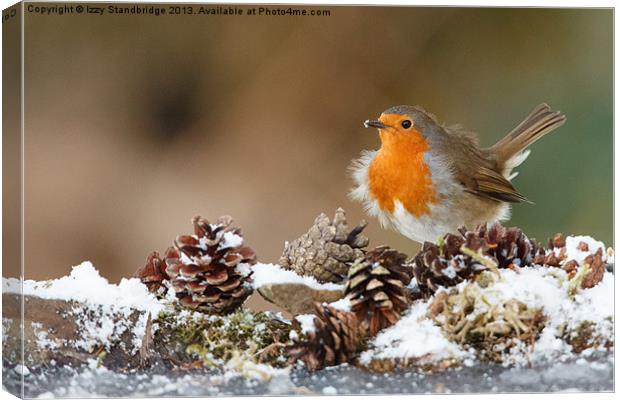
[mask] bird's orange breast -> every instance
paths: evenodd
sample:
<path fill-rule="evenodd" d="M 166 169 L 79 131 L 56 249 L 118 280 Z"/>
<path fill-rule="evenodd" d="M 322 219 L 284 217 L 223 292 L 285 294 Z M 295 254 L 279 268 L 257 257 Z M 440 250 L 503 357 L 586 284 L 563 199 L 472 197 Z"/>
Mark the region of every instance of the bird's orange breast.
<path fill-rule="evenodd" d="M 370 191 L 382 210 L 393 213 L 396 200 L 400 201 L 406 210 L 417 217 L 430 213 L 429 205 L 437 202 L 437 195 L 433 189 L 431 172 L 424 159 L 424 153 L 428 150 L 429 145 L 419 132 L 412 132 L 405 135 L 386 131 L 381 133 L 382 145 L 370 166 L 368 174 Z"/>

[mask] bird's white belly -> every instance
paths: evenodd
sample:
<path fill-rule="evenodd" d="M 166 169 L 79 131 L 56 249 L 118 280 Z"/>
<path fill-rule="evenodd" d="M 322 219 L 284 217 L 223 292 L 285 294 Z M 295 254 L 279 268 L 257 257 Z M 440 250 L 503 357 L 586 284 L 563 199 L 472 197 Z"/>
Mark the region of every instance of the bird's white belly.
<path fill-rule="evenodd" d="M 481 214 L 479 210 L 475 210 L 471 208 L 464 208 L 455 202 L 445 201 L 430 205 L 430 213 L 420 216 L 416 216 L 406 210 L 402 203 L 396 199 L 393 213 L 382 210 L 376 205 L 373 209 L 377 210 L 377 216 L 382 226 L 396 230 L 405 236 L 415 241 L 422 242 L 426 241 L 435 242 L 448 233 L 455 233 L 459 227 L 465 226 L 472 230 L 477 224 L 490 223 L 507 219 L 509 212 L 509 205 L 497 203 L 496 207 L 491 208 L 483 204 L 474 204 L 473 208 L 480 206 L 486 207 L 487 215 Z"/>
<path fill-rule="evenodd" d="M 438 238 L 449 232 L 453 231 L 454 225 L 453 225 L 456 215 L 443 205 L 431 205 L 429 214 L 418 217 L 407 211 L 399 200 L 394 202 L 394 213 L 386 213 L 391 222 L 393 228 L 405 236 L 413 240 L 420 242 L 429 241 L 436 242 Z M 450 215 L 453 218 L 443 218 Z"/>

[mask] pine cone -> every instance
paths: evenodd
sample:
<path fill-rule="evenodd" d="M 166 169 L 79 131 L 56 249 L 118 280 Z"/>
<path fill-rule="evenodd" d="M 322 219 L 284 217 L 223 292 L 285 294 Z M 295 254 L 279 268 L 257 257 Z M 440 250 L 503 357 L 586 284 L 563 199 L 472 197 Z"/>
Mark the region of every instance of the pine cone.
<path fill-rule="evenodd" d="M 414 259 L 414 274 L 422 297 L 427 298 L 431 296 L 441 287 L 448 287 L 456 285 L 464 280 L 472 278 L 487 267 L 460 252 L 460 248 L 465 243 L 465 239 L 461 236 L 452 234 L 448 234 L 444 236 L 442 245 L 439 246 L 433 243 L 425 242 L 423 247 Z"/>
<path fill-rule="evenodd" d="M 140 279 L 142 283 L 146 285 L 148 289 L 151 293 L 160 294 L 160 289 L 164 287 L 164 282 L 170 279 L 165 270 L 166 268 L 165 264 L 160 257 L 159 252 L 154 251 L 147 257 L 147 261 L 145 265 L 137 270 L 133 275 L 133 277 Z"/>
<path fill-rule="evenodd" d="M 368 245 L 369 239 L 361 234 L 367 223 L 363 221 L 349 232 L 346 220 L 346 214 L 342 208 L 338 208 L 332 223 L 325 214 L 319 215 L 315 220 L 313 225 L 308 232 L 292 242 L 286 244 L 283 254 L 278 262 L 283 268 L 295 271 L 298 275 L 313 276 L 320 282 L 342 282 L 346 276 L 350 263 L 364 255 L 364 248 Z"/>
<path fill-rule="evenodd" d="M 555 267 L 562 267 L 566 260 L 567 254 L 565 237 L 560 233 L 558 233 L 548 240 L 548 252 L 542 246 L 537 249 L 533 261 L 534 264 Z M 567 263 L 565 270 L 569 273 L 572 273 L 576 271 L 577 264 L 573 259 L 573 262 Z"/>
<path fill-rule="evenodd" d="M 598 284 L 603 279 L 606 268 L 605 262 L 603 260 L 603 250 L 599 248 L 594 255 L 589 255 L 585 258 L 584 263 L 589 265 L 589 272 L 586 274 L 581 282 L 581 287 L 584 289 L 592 288 Z"/>
<path fill-rule="evenodd" d="M 537 248 L 536 243 L 529 240 L 525 234 L 518 228 L 514 227 L 508 228 L 503 227 L 499 223 L 495 223 L 488 230 L 486 224 L 477 226 L 473 232 L 467 232 L 465 228 L 460 228 L 459 231 L 465 238 L 465 246 L 475 251 L 482 248 L 485 255 L 494 258 L 498 268 L 509 268 L 512 266 L 526 266 L 532 264 Z"/>
<path fill-rule="evenodd" d="M 347 282 L 345 286 L 345 295 L 351 302 L 351 308 L 371 336 L 375 336 L 380 330 L 392 325 L 399 319 L 401 314 L 408 306 L 410 302 L 409 293 L 407 287 L 413 276 L 413 269 L 405 264 L 407 256 L 383 245 L 367 253 L 365 257 L 356 260 L 350 268 Z"/>
<path fill-rule="evenodd" d="M 316 313 L 314 320 L 315 329 L 306 333 L 304 338 L 295 340 L 285 349 L 290 365 L 301 359 L 310 371 L 315 371 L 327 366 L 332 366 L 349 362 L 354 359 L 359 349 L 360 341 L 363 336 L 360 331 L 357 318 L 354 313 L 344 311 L 319 303 L 315 303 Z M 294 323 L 299 331 L 299 325 L 296 320 Z"/>
<path fill-rule="evenodd" d="M 193 218 L 194 230 L 194 235 L 185 235 L 176 237 L 175 246 L 168 249 L 165 255 L 166 271 L 170 277 L 172 285 L 181 304 L 187 307 L 208 313 L 221 314 L 229 313 L 239 307 L 252 292 L 249 266 L 256 262 L 256 257 L 252 249 L 243 245 L 243 240 L 240 230 L 230 226 L 232 219 L 228 216 L 220 217 L 216 224 L 211 224 L 205 219 L 198 217 Z"/>
<path fill-rule="evenodd" d="M 439 286 L 448 287 L 453 286 L 466 279 L 470 279 L 487 268 L 484 264 L 461 251 L 461 247 L 465 247 L 482 256 L 488 258 L 499 268 L 511 268 L 515 266 L 528 266 L 534 261 L 537 245 L 529 240 L 525 234 L 518 228 L 505 228 L 498 224 L 494 224 L 488 230 L 486 225 L 480 225 L 472 232 L 463 227 L 459 228 L 459 235 L 453 234 L 445 235 L 442 242 L 439 246 L 429 242 L 424 243 L 423 248 L 414 258 L 415 266 L 414 270 L 419 289 L 423 297 L 429 297 L 438 290 Z"/>

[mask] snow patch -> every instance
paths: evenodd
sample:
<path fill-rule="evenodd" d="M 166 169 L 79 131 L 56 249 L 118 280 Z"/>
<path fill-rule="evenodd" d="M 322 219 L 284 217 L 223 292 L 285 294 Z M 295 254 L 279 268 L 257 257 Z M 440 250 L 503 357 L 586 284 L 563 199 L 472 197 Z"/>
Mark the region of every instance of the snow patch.
<path fill-rule="evenodd" d="M 11 293 L 48 299 L 80 302 L 80 306 L 73 308 L 72 313 L 84 329 L 79 340 L 72 344 L 77 347 L 89 350 L 99 344 L 108 344 L 128 330 L 132 332 L 133 353 L 137 352 L 141 346 L 145 332 L 148 314 L 156 316 L 164 307 L 140 280 L 135 278 L 127 279 L 123 278 L 118 284 L 110 284 L 107 279 L 103 278 L 90 262 L 86 261 L 74 267 L 69 275 L 57 279 L 39 282 L 31 280 L 21 281 L 15 278 L 3 278 L 3 293 Z M 56 344 L 47 338 L 47 332 L 38 330 L 37 337 L 38 345 L 43 348 L 53 348 Z M 141 312 L 135 324 L 131 324 L 127 318 L 136 311 Z M 87 308 L 89 312 L 85 312 L 83 306 Z M 125 321 L 120 324 L 119 320 Z"/>
<path fill-rule="evenodd" d="M 588 255 L 595 254 L 600 249 L 602 249 L 603 255 L 603 261 L 606 261 L 607 256 L 604 243 L 589 236 L 568 236 L 566 239 L 567 260 L 576 260 L 580 265 Z M 586 244 L 588 248 L 587 250 L 581 250 L 582 243 Z"/>
<path fill-rule="evenodd" d="M 8 333 L 11 327 L 13 320 L 8 318 L 2 318 L 2 340 L 3 346 L 8 337 Z"/>
<path fill-rule="evenodd" d="M 53 299 L 80 302 L 89 305 L 106 306 L 121 309 L 133 309 L 155 313 L 161 310 L 162 306 L 139 279 L 135 278 L 127 279 L 123 277 L 118 285 L 110 284 L 107 279 L 103 278 L 89 261 L 85 261 L 77 266 L 73 267 L 70 275 L 53 280 L 43 281 L 23 280 L 23 295 L 30 295 L 45 299 Z M 3 278 L 3 293 L 22 294 L 20 280 L 15 278 Z"/>
<path fill-rule="evenodd" d="M 322 389 L 322 394 L 327 395 L 337 395 L 338 393 L 338 391 L 336 387 L 332 386 L 327 386 Z"/>
<path fill-rule="evenodd" d="M 37 338 L 37 346 L 42 349 L 54 349 L 60 346 L 58 343 L 48 338 L 49 332 L 43 329 L 42 323 L 31 322 L 31 326 Z"/>
<path fill-rule="evenodd" d="M 243 277 L 246 277 L 252 274 L 252 267 L 250 264 L 246 263 L 239 263 L 235 268 L 238 273 Z"/>
<path fill-rule="evenodd" d="M 310 332 L 314 332 L 316 327 L 315 328 L 314 320 L 315 316 L 312 314 L 302 314 L 304 315 L 299 315 L 294 318 L 300 323 L 301 330 L 303 334 L 309 333 Z"/>
<path fill-rule="evenodd" d="M 228 231 L 224 233 L 222 242 L 220 242 L 220 246 L 218 246 L 222 249 L 227 248 L 235 248 L 241 246 L 243 243 L 243 237 L 239 235 L 229 231 Z"/>
<path fill-rule="evenodd" d="M 491 307 L 503 304 L 513 299 L 523 303 L 532 309 L 541 309 L 546 318 L 545 326 L 535 344 L 531 346 L 524 343 L 511 349 L 504 359 L 504 365 L 524 365 L 548 361 L 562 361 L 574 356 L 571 347 L 564 338 L 565 332 L 576 332 L 583 323 L 591 324 L 595 336 L 613 338 L 613 273 L 606 272 L 601 282 L 592 289 L 578 289 L 576 293 L 571 294 L 571 282 L 566 272 L 560 268 L 536 266 L 516 269 L 503 269 L 499 271 L 501 277 L 494 283 L 483 288 L 469 281 L 465 281 L 450 289 L 462 293 L 466 288 L 477 291 L 476 297 L 484 298 L 485 301 L 477 301 L 475 308 L 468 318 L 475 319 L 477 315 L 487 313 Z M 360 360 L 367 365 L 372 359 L 423 358 L 431 362 L 449 358 L 461 360 L 465 365 L 472 364 L 474 355 L 444 336 L 440 327 L 433 321 L 427 317 L 428 308 L 433 299 L 416 302 L 409 310 L 395 325 L 380 332 L 371 342 L 368 351 L 362 353 Z M 592 251 L 598 251 L 599 245 L 591 247 Z M 441 314 L 437 319 L 441 321 Z"/>
<path fill-rule="evenodd" d="M 450 358 L 462 359 L 468 355 L 458 345 L 448 340 L 443 334 L 439 326 L 435 325 L 432 320 L 425 318 L 429 303 L 420 301 L 414 304 L 407 313 L 394 325 L 380 332 L 372 342 L 371 349 L 361 354 L 360 359 L 362 363 L 367 364 L 373 359 L 400 359 L 425 357 L 430 362 Z"/>
<path fill-rule="evenodd" d="M 20 364 L 17 364 L 13 369 L 15 372 L 23 376 L 27 376 L 30 374 L 30 370 L 24 365 Z"/>
<path fill-rule="evenodd" d="M 570 295 L 569 287 L 570 283 L 568 276 L 562 269 L 536 266 L 516 270 L 504 269 L 500 271 L 502 279 L 486 289 L 482 289 L 482 293 L 490 304 L 499 304 L 510 299 L 517 299 L 532 308 L 542 308 L 543 312 L 548 319 L 546 326 L 559 328 L 562 324 L 567 323 L 569 328 L 576 328 L 586 320 L 598 325 L 613 316 L 613 274 L 606 272 L 602 281 L 592 289 L 578 290 L 574 297 Z M 458 287 L 462 289 L 466 283 L 461 283 Z"/>
<path fill-rule="evenodd" d="M 349 312 L 351 311 L 351 303 L 349 299 L 347 298 L 343 298 L 341 299 L 331 303 L 329 303 L 329 306 L 342 311 Z"/>

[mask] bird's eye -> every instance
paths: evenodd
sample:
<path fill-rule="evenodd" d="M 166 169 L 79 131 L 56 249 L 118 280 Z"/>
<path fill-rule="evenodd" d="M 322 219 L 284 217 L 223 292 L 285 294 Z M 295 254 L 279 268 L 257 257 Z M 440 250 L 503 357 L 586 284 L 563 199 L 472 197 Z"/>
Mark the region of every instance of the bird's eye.
<path fill-rule="evenodd" d="M 401 126 L 405 129 L 407 129 L 411 127 L 412 126 L 412 122 L 409 120 L 405 120 L 401 122 Z"/>

